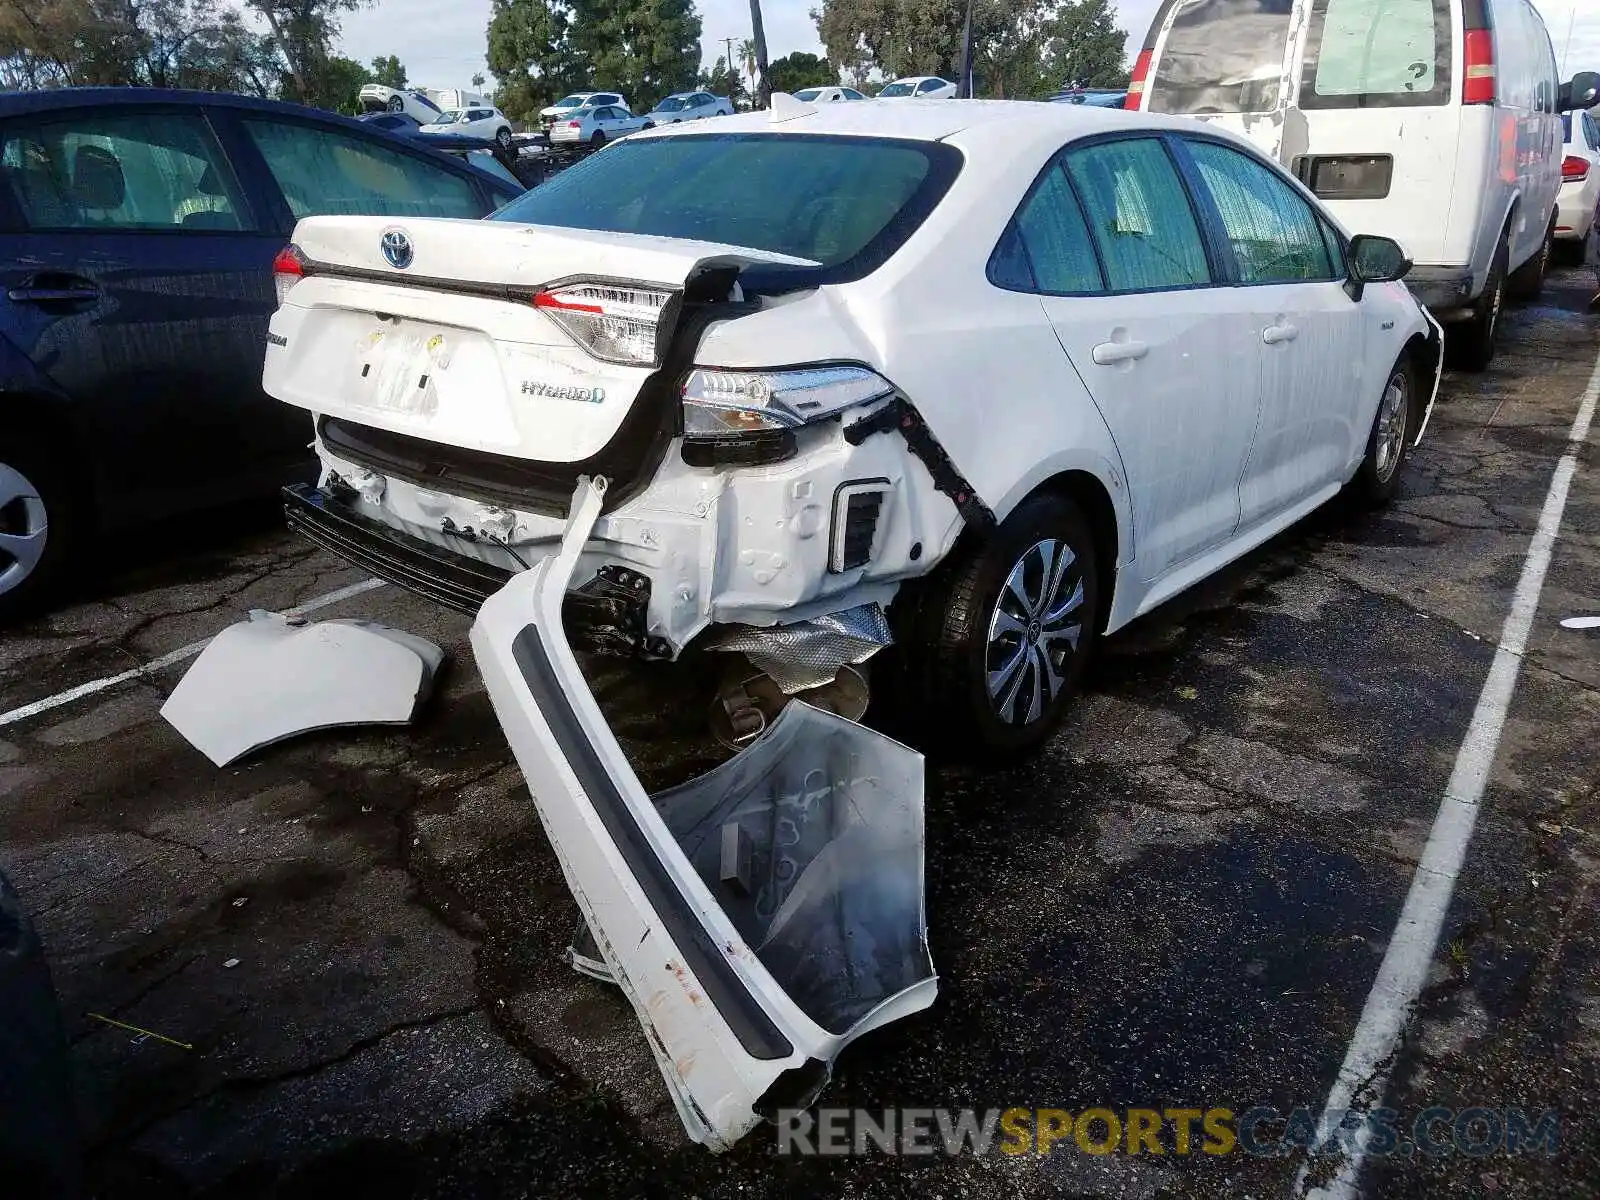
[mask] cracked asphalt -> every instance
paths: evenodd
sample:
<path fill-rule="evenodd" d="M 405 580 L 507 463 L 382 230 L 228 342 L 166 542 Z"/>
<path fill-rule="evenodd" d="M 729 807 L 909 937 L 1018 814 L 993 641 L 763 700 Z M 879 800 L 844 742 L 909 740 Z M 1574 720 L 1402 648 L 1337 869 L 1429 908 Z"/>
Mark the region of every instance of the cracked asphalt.
<path fill-rule="evenodd" d="M 439 641 L 452 655 L 438 693 L 414 728 L 311 735 L 217 771 L 157 716 L 181 664 L 0 728 L 0 858 L 40 925 L 70 1026 L 77 1096 L 100 1197 L 739 1195 L 1199 1197 L 1289 1196 L 1299 1156 L 1086 1155 L 1067 1142 L 1048 1156 L 780 1158 L 769 1130 L 719 1158 L 687 1144 L 635 1020 L 620 997 L 559 961 L 577 916 L 471 661 L 466 620 L 385 586 L 317 614 L 368 616 Z M 1600 352 L 1600 318 L 1583 315 L 1590 276 L 1558 273 L 1541 304 L 1509 312 L 1503 354 L 1484 376 L 1451 375 L 1395 508 L 1362 516 L 1337 503 L 1108 643 L 1069 724 L 1040 757 L 1008 772 L 939 767 L 928 778 L 927 916 L 942 990 L 934 1008 L 851 1047 L 825 1100 L 828 1106 L 1321 1108 L 1362 1009 L 1483 683 L 1551 475 Z M 1369 1196 L 1600 1196 L 1600 909 L 1600 633 L 1561 629 L 1562 617 L 1600 612 L 1600 476 L 1593 436 L 1580 462 L 1484 807 L 1429 981 L 1392 1069 L 1386 1103 L 1407 1119 L 1433 1106 L 1559 1112 L 1556 1154 L 1374 1158 L 1362 1179 Z M 99 592 L 0 638 L 0 713 L 140 664 L 213 634 L 252 608 L 286 609 L 362 578 L 283 532 L 271 513 L 248 512 L 123 547 Z M 673 669 L 630 673 L 596 662 L 592 682 L 649 787 L 669 785 L 717 761 L 703 733 L 704 680 Z M 133 1036 L 87 1014 L 140 1025 L 193 1048 Z"/>

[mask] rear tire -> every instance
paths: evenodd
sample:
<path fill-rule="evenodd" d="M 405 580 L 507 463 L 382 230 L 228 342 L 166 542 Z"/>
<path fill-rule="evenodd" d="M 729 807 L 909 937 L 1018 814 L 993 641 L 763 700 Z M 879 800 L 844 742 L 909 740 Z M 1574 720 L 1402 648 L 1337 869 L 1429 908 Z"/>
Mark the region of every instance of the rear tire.
<path fill-rule="evenodd" d="M 1390 503 L 1398 492 L 1403 471 L 1421 414 L 1416 365 L 1408 352 L 1392 367 L 1378 405 L 1363 461 L 1352 483 L 1351 494 L 1364 507 L 1381 507 Z"/>
<path fill-rule="evenodd" d="M 386 108 L 389 113 L 402 113 L 404 108 L 404 103 L 402 98 L 398 96 L 391 96 L 386 103 Z"/>
<path fill-rule="evenodd" d="M 889 662 L 888 698 L 893 726 L 926 751 L 945 757 L 995 759 L 1019 757 L 1039 747 L 1055 731 L 1075 694 L 1098 635 L 1100 582 L 1090 526 L 1078 506 L 1063 496 L 1043 492 L 1024 501 L 983 544 L 958 553 L 896 603 L 897 645 Z"/>
<path fill-rule="evenodd" d="M 1508 253 L 1506 243 L 1502 241 L 1495 254 L 1483 292 L 1471 308 L 1473 314 L 1469 320 L 1448 326 L 1447 347 L 1453 365 L 1467 371 L 1478 372 L 1486 370 L 1494 359 L 1500 318 L 1504 306 Z"/>
<path fill-rule="evenodd" d="M 1541 296 L 1554 251 L 1555 239 L 1555 220 L 1553 216 L 1538 253 L 1510 276 L 1507 293 L 1514 299 L 1525 302 L 1537 300 Z"/>
<path fill-rule="evenodd" d="M 5 447 L 0 449 L 0 625 L 31 613 L 56 593 L 67 574 L 78 523 L 79 504 L 46 441 L 32 434 L 8 432 Z"/>
<path fill-rule="evenodd" d="M 589 141 L 592 148 L 597 149 L 601 147 L 605 142 L 605 133 L 601 130 L 596 130 Z"/>

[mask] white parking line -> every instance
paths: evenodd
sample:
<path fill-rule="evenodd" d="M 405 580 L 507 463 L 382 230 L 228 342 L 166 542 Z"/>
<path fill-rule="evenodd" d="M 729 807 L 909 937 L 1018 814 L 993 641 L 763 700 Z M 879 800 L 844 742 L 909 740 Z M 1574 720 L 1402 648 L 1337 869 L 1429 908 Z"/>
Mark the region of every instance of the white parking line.
<path fill-rule="evenodd" d="M 171 651 L 138 667 L 113 675 L 93 680 L 0 714 L 0 728 L 66 705 L 85 697 L 97 694 L 124 683 L 151 675 L 199 654 L 210 643 L 210 637 Z M 383 580 L 369 578 L 282 611 L 284 616 L 301 616 L 383 586 Z"/>
<path fill-rule="evenodd" d="M 1427 978 L 1441 930 L 1472 835 L 1505 724 L 1581 448 L 1586 442 L 1600 392 L 1600 365 L 1598 361 L 1569 434 L 1566 451 L 1557 464 L 1491 666 L 1397 924 L 1322 1115 L 1318 1136 L 1325 1140 L 1356 1099 L 1375 1104 L 1385 1088 L 1389 1066 L 1405 1024 Z M 1313 1200 L 1351 1200 L 1358 1195 L 1356 1183 L 1366 1155 L 1365 1127 L 1355 1136 L 1337 1174 L 1326 1183 L 1306 1191 L 1308 1160 L 1297 1175 L 1293 1195 Z"/>

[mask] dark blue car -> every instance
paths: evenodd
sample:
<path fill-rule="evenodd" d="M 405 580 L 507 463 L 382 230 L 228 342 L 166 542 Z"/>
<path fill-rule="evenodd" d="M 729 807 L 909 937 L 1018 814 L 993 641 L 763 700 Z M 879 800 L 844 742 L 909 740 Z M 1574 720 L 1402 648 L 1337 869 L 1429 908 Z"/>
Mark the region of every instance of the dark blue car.
<path fill-rule="evenodd" d="M 0 620 L 38 602 L 77 560 L 84 541 L 151 520 L 255 495 L 269 495 L 306 462 L 309 431 L 304 415 L 267 397 L 259 387 L 268 319 L 276 304 L 271 265 L 299 217 L 321 213 L 480 218 L 521 192 L 509 182 L 417 142 L 330 113 L 233 95 L 144 89 L 67 89 L 0 95 Z"/>

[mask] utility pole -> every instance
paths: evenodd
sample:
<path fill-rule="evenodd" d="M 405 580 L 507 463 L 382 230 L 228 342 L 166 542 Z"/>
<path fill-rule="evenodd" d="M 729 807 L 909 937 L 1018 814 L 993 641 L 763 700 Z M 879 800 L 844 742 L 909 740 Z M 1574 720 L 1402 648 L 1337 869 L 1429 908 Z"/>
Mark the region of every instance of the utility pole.
<path fill-rule="evenodd" d="M 734 65 L 732 55 L 732 43 L 734 39 L 730 37 L 724 38 L 726 54 L 725 62 L 730 73 L 734 71 Z"/>

